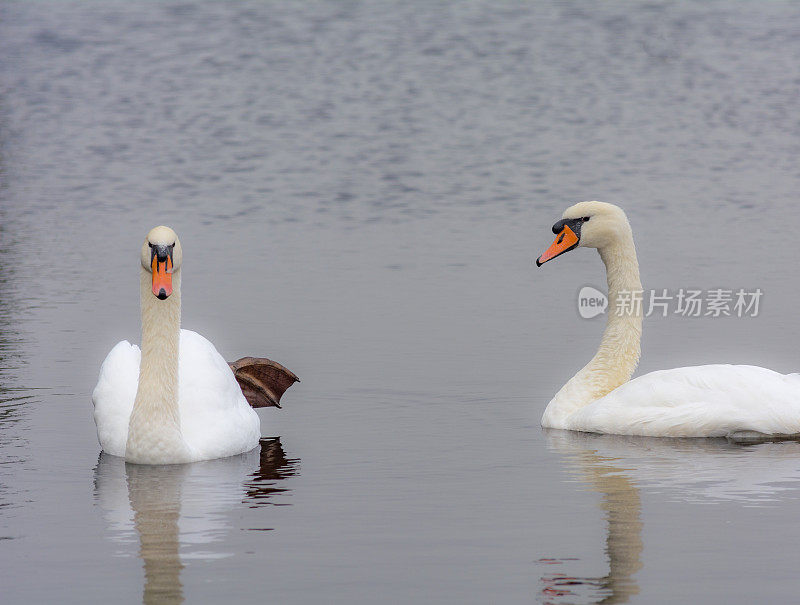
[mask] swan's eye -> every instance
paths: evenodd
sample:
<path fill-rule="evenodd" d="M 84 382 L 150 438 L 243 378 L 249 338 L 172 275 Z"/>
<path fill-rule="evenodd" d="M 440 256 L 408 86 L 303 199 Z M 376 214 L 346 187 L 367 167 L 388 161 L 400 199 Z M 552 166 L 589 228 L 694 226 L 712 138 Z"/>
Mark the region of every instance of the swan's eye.
<path fill-rule="evenodd" d="M 587 216 L 582 218 L 582 221 L 585 222 L 589 221 L 591 217 L 590 217 Z"/>

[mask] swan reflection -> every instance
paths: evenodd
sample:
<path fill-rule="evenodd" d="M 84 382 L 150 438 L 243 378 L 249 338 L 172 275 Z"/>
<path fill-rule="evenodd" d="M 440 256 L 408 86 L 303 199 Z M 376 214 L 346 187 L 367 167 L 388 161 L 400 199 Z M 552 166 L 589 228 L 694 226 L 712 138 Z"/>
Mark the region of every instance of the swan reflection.
<path fill-rule="evenodd" d="M 662 494 L 667 500 L 687 502 L 739 501 L 749 506 L 756 505 L 766 506 L 780 499 L 782 492 L 800 489 L 800 443 L 794 441 L 739 444 L 723 439 L 678 439 L 604 435 L 550 429 L 544 431 L 548 448 L 562 456 L 571 474 L 592 491 L 599 492 L 607 526 L 605 550 L 609 561 L 609 573 L 599 577 L 579 577 L 555 571 L 542 576 L 541 600 L 546 603 L 624 603 L 640 591 L 634 575 L 642 568 L 641 554 L 643 550 L 640 490 Z M 541 558 L 538 563 L 567 571 L 573 559 Z"/>
<path fill-rule="evenodd" d="M 184 601 L 180 574 L 186 560 L 194 558 L 221 558 L 233 554 L 210 548 L 211 544 L 223 540 L 232 528 L 227 513 L 243 504 L 251 508 L 277 505 L 275 497 L 290 490 L 280 483 L 298 472 L 298 460 L 286 457 L 278 437 L 260 440 L 260 447 L 239 456 L 182 465 L 155 466 L 126 464 L 124 459 L 101 453 L 95 472 L 96 501 L 102 510 L 116 541 L 127 546 L 138 541 L 145 574 L 143 603 L 178 603 Z M 124 547 L 121 554 L 129 554 L 129 547 Z M 266 531 L 270 527 L 253 528 Z"/>

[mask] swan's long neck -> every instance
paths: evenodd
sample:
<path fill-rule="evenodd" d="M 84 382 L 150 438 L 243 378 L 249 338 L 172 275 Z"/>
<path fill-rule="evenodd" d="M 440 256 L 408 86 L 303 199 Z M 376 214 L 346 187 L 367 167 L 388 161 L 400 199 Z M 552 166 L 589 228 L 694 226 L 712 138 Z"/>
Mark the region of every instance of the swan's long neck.
<path fill-rule="evenodd" d="M 542 421 L 542 426 L 556 428 L 568 428 L 566 420 L 572 413 L 605 395 L 629 380 L 639 362 L 642 324 L 642 290 L 636 253 L 632 235 L 628 229 L 621 237 L 608 246 L 598 249 L 606 268 L 609 297 L 609 305 L 607 311 L 607 322 L 599 349 L 591 361 L 563 386 L 546 408 Z M 637 298 L 641 302 L 632 304 Z"/>
<path fill-rule="evenodd" d="M 166 300 L 159 300 L 152 292 L 152 275 L 142 268 L 140 278 L 141 313 L 142 319 L 142 352 L 137 390 L 133 410 L 130 418 L 126 451 L 126 460 L 133 462 L 157 464 L 165 460 L 179 462 L 188 457 L 188 451 L 181 435 L 178 399 L 178 371 L 181 303 L 180 296 L 180 270 L 172 274 L 173 292 Z"/>

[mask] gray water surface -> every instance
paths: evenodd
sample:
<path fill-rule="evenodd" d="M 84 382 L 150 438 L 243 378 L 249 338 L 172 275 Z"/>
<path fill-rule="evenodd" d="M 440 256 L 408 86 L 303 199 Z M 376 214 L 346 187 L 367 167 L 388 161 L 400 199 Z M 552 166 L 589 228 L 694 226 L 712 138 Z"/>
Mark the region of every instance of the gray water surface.
<path fill-rule="evenodd" d="M 0 3 L 0 583 L 3 603 L 86 602 L 464 603 L 779 602 L 799 591 L 800 450 L 795 442 L 739 446 L 723 440 L 657 440 L 544 432 L 538 424 L 544 407 L 559 387 L 591 357 L 602 333 L 602 319 L 582 320 L 575 309 L 578 288 L 604 285 L 603 267 L 594 251 L 576 250 L 537 270 L 532 262 L 551 242 L 550 226 L 575 200 L 598 199 L 622 204 L 635 231 L 644 288 L 760 288 L 764 294 L 758 318 L 647 318 L 639 372 L 709 362 L 751 363 L 784 372 L 798 370 L 796 236 L 800 182 L 800 7 L 791 3 L 303 2 L 60 2 Z M 262 409 L 262 447 L 242 456 L 178 467 L 136 467 L 99 453 L 89 398 L 103 357 L 119 339 L 138 341 L 138 251 L 145 233 L 157 223 L 174 226 L 183 243 L 183 325 L 208 337 L 226 358 L 269 355 L 301 376 L 279 409 Z"/>

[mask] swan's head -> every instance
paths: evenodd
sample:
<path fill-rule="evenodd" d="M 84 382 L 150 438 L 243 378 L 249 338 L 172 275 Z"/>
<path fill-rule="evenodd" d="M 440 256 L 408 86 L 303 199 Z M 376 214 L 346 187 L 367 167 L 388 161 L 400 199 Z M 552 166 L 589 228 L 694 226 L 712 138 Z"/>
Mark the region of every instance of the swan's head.
<path fill-rule="evenodd" d="M 173 293 L 172 277 L 173 273 L 181 268 L 182 252 L 180 243 L 176 234 L 171 228 L 164 226 L 159 226 L 152 229 L 145 239 L 141 252 L 141 264 L 144 269 L 152 274 L 152 292 L 159 300 L 164 300 Z"/>
<path fill-rule="evenodd" d="M 626 237 L 631 237 L 631 229 L 624 211 L 616 205 L 595 201 L 579 202 L 567 209 L 560 220 L 553 225 L 552 230 L 557 236 L 553 244 L 535 261 L 538 267 L 552 259 L 579 246 L 602 249 L 615 243 Z"/>

